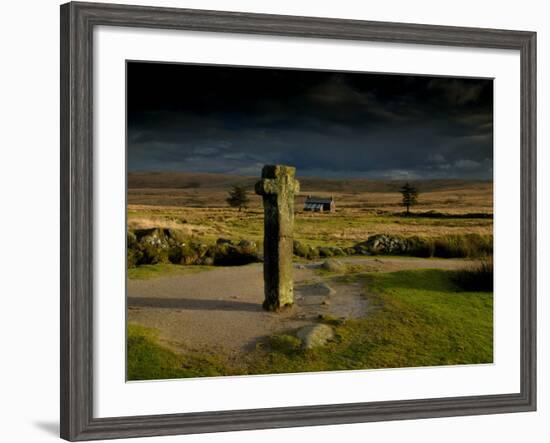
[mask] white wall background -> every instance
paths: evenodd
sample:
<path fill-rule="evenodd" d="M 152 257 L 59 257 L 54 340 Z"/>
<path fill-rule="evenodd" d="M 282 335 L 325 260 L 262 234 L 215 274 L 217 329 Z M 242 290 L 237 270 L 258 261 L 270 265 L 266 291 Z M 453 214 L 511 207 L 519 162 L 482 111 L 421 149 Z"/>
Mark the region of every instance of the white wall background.
<path fill-rule="evenodd" d="M 59 240 L 59 117 L 59 2 L 52 0 L 29 0 L 2 4 L 0 18 L 0 182 L 0 411 L 1 415 L 0 440 L 8 442 L 31 442 L 54 441 L 58 434 L 59 386 L 58 382 L 59 280 L 58 246 Z M 531 413 L 364 424 L 157 438 L 143 440 L 153 442 L 266 442 L 303 440 L 361 442 L 366 440 L 375 441 L 440 442 L 487 441 L 514 442 L 524 440 L 536 442 L 547 441 L 548 433 L 545 426 L 550 419 L 550 390 L 546 377 L 550 364 L 550 349 L 545 340 L 550 330 L 548 325 L 549 303 L 544 297 L 550 286 L 550 282 L 544 271 L 550 264 L 546 248 L 550 246 L 550 234 L 540 228 L 549 223 L 550 203 L 545 192 L 550 184 L 550 177 L 542 171 L 550 165 L 550 154 L 546 148 L 550 141 L 550 132 L 545 124 L 550 118 L 550 94 L 547 80 L 550 61 L 550 14 L 545 2 L 532 0 L 518 2 L 466 0 L 451 2 L 423 0 L 386 0 L 382 2 L 362 2 L 350 0 L 283 0 L 258 2 L 251 0 L 193 0 L 131 1 L 117 0 L 123 3 L 313 16 L 530 30 L 538 32 L 539 216 L 539 412 Z"/>

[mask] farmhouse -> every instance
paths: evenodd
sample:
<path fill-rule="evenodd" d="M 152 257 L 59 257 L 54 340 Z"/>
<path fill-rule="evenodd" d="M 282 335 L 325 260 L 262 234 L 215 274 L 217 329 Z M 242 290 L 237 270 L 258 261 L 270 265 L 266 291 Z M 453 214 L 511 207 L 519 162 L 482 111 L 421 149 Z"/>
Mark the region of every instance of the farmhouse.
<path fill-rule="evenodd" d="M 321 212 L 335 212 L 335 204 L 333 196 L 326 198 L 314 197 L 309 194 L 306 198 L 304 205 L 304 211 Z"/>

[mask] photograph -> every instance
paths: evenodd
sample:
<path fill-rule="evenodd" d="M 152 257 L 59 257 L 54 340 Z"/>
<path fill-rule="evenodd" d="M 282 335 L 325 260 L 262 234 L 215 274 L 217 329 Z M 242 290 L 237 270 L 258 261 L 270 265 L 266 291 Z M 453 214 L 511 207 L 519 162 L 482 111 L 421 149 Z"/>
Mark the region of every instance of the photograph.
<path fill-rule="evenodd" d="M 493 363 L 493 79 L 260 67 L 126 61 L 127 254 L 127 331 L 126 368 L 128 381 L 203 377 L 488 364 Z"/>

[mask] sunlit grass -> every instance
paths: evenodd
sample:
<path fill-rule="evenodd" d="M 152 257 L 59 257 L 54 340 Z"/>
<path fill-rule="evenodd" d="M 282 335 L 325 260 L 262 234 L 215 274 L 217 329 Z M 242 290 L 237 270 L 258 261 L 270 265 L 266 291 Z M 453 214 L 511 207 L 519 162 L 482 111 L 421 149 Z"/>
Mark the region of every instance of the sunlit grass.
<path fill-rule="evenodd" d="M 312 246 L 330 246 L 347 247 L 365 240 L 372 234 L 384 234 L 410 236 L 414 235 L 435 237 L 446 235 L 454 235 L 473 234 L 492 235 L 493 219 L 444 218 L 410 217 L 401 217 L 389 214 L 346 208 L 332 214 L 319 214 L 305 213 L 297 209 L 295 218 L 294 239 L 305 242 Z M 128 226 L 133 229 L 138 228 L 163 227 L 180 230 L 184 236 L 192 237 L 199 241 L 210 243 L 221 237 L 237 240 L 244 239 L 260 242 L 263 237 L 263 211 L 259 209 L 250 209 L 239 212 L 235 209 L 225 208 L 153 207 L 155 206 L 129 206 L 128 213 Z"/>
<path fill-rule="evenodd" d="M 194 266 L 184 266 L 172 264 L 158 263 L 160 264 L 146 265 L 142 265 L 128 269 L 127 276 L 129 280 L 144 280 L 158 277 L 176 275 L 185 275 L 208 271 L 215 267 L 209 266 L 196 265 Z"/>
<path fill-rule="evenodd" d="M 137 379 L 208 376 L 213 375 L 257 374 L 431 366 L 488 363 L 493 361 L 493 293 L 464 291 L 453 282 L 457 271 L 427 270 L 370 274 L 350 274 L 340 277 L 347 282 L 361 282 L 369 304 L 369 313 L 363 318 L 343 321 L 326 317 L 320 320 L 333 326 L 337 338 L 325 347 L 304 351 L 292 331 L 263 339 L 253 351 L 239 359 L 239 365 L 221 357 L 205 356 L 187 359 L 159 346 L 154 335 L 135 329 L 129 336 L 129 372 Z"/>

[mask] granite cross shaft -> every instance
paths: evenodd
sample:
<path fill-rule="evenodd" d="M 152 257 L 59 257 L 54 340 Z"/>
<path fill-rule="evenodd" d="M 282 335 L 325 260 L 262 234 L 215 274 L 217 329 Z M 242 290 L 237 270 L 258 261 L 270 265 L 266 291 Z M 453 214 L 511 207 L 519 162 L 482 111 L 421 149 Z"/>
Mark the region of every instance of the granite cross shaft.
<path fill-rule="evenodd" d="M 264 310 L 277 311 L 287 306 L 291 306 L 294 302 L 292 269 L 293 249 L 294 198 L 299 191 L 299 183 L 295 178 L 295 167 L 281 165 L 265 165 L 262 170 L 262 180 L 256 183 L 255 192 L 263 197 L 264 215 L 264 289 L 265 299 L 263 303 Z"/>

